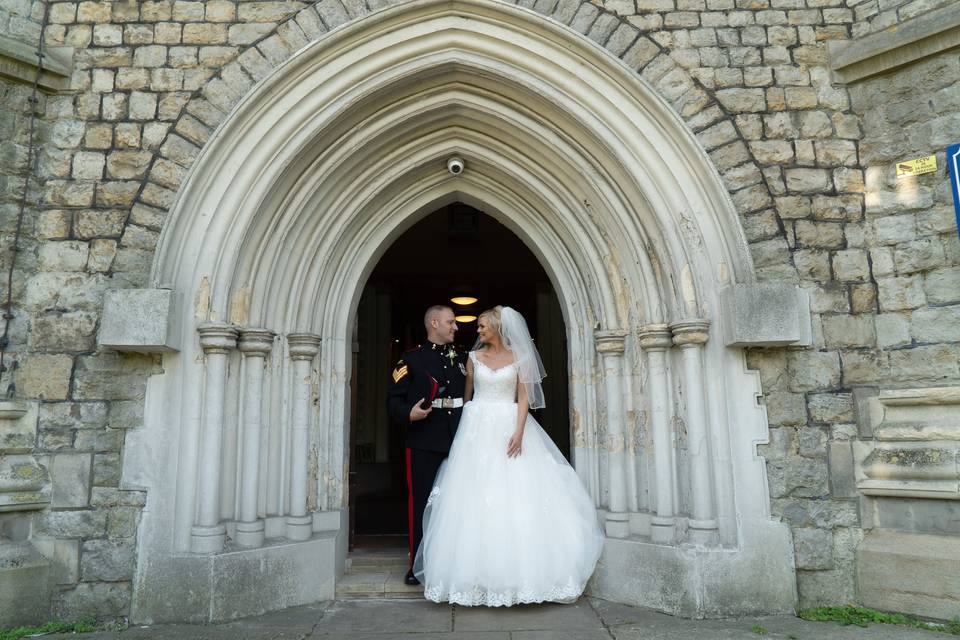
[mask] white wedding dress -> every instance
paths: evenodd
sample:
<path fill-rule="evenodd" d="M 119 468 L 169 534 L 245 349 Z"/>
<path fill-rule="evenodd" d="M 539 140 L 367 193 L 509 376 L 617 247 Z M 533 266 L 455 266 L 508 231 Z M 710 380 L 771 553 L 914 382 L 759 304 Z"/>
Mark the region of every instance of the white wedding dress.
<path fill-rule="evenodd" d="M 474 374 L 474 399 L 466 404 L 448 458 L 440 468 L 425 511 L 423 540 L 415 558 L 414 572 L 423 585 L 426 600 L 464 605 L 506 606 L 547 601 L 572 602 L 580 596 L 601 552 L 604 540 L 593 504 L 576 473 L 533 417 L 527 417 L 520 456 L 508 458 L 507 444 L 516 427 L 518 406 L 515 401 L 518 375 L 515 363 L 492 371 L 471 352 Z"/>

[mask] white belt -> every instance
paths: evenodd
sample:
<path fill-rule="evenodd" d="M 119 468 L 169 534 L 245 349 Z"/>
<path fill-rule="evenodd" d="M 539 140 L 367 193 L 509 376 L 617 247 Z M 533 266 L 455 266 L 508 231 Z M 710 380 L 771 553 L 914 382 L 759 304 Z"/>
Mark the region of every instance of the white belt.
<path fill-rule="evenodd" d="M 464 405 L 463 398 L 441 398 L 432 400 L 431 406 L 434 408 L 450 409 L 455 408 L 460 408 Z"/>

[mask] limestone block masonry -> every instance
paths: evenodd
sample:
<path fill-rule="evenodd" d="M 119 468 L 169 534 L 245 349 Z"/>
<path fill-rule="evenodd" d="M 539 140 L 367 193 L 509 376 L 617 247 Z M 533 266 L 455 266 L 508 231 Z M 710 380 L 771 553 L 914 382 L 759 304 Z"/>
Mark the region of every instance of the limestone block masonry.
<path fill-rule="evenodd" d="M 567 321 L 574 463 L 606 526 L 607 544 L 590 592 L 687 616 L 711 616 L 853 602 L 940 618 L 960 609 L 956 582 L 936 573 L 933 558 L 957 557 L 960 352 L 960 244 L 942 151 L 960 138 L 960 59 L 957 54 L 958 5 L 951 0 L 358 0 L 13 0 L 0 3 L 0 270 L 13 273 L 0 404 L 0 625 L 85 616 L 152 621 L 221 620 L 331 597 L 346 556 L 350 336 L 354 289 L 377 256 L 414 217 L 459 198 L 509 222 L 557 277 Z M 897 178 L 896 163 L 931 154 L 939 161 L 933 173 Z M 442 163 L 454 150 L 472 169 L 452 179 Z M 30 100 L 39 46 L 47 57 L 36 103 Z M 895 579 L 912 562 L 927 563 L 908 586 Z M 30 121 L 36 126 L 33 167 L 26 159 Z M 730 304 L 739 290 L 753 306 Z"/>

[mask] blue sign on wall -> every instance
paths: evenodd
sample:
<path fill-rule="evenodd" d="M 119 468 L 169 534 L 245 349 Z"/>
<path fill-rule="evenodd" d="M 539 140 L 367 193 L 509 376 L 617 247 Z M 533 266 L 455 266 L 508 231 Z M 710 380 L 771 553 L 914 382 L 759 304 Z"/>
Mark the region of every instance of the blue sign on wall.
<path fill-rule="evenodd" d="M 960 230 L 960 144 L 955 144 L 949 146 L 946 150 L 946 160 L 948 171 L 950 177 L 956 218 L 958 226 L 958 230 Z"/>

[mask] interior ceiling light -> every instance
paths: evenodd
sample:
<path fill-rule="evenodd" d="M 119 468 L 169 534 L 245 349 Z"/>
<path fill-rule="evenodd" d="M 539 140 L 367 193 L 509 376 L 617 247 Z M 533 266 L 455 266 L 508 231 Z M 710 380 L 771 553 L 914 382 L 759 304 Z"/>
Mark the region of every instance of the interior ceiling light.
<path fill-rule="evenodd" d="M 477 298 L 469 296 L 455 296 L 450 299 L 453 303 L 457 305 L 464 306 L 473 304 L 477 302 Z"/>
<path fill-rule="evenodd" d="M 455 317 L 456 322 L 466 323 L 474 322 L 477 318 L 477 316 L 471 315 L 459 315 Z"/>

